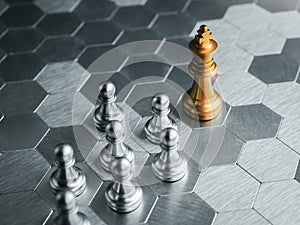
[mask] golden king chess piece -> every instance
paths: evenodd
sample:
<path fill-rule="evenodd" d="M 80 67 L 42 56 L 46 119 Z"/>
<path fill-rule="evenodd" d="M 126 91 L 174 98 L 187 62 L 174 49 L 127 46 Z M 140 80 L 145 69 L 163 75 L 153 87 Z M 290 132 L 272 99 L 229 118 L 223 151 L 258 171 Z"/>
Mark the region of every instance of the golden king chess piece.
<path fill-rule="evenodd" d="M 195 37 L 189 44 L 189 48 L 194 54 L 193 60 L 189 65 L 189 71 L 194 77 L 194 81 L 192 87 L 187 91 L 183 97 L 183 107 L 186 114 L 194 119 L 202 121 L 207 121 L 212 119 L 216 117 L 220 114 L 222 107 L 223 102 L 219 94 L 213 89 L 212 84 L 212 77 L 215 77 L 217 74 L 217 66 L 213 59 L 213 54 L 217 49 L 218 45 L 216 41 L 212 39 L 212 33 L 206 25 L 201 25 L 197 35 Z"/>

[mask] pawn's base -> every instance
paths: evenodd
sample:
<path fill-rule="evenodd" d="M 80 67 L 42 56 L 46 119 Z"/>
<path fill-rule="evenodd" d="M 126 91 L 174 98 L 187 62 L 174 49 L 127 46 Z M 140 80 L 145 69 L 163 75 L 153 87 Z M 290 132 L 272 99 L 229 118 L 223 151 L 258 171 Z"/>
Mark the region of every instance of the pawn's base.
<path fill-rule="evenodd" d="M 64 224 L 73 225 L 91 225 L 91 223 L 87 216 L 84 214 L 80 212 L 77 213 L 77 214 L 73 216 L 74 215 L 66 215 L 66 217 L 60 216 L 56 217 L 52 225 L 60 225 Z"/>
<path fill-rule="evenodd" d="M 142 204 L 143 200 L 143 193 L 141 187 L 135 186 L 133 186 L 129 193 L 117 193 L 114 188 L 113 186 L 116 184 L 112 183 L 107 187 L 105 194 L 106 202 L 108 206 L 109 207 L 114 211 L 118 212 L 119 213 L 129 213 L 136 210 Z M 121 185 L 123 184 L 118 184 Z"/>
<path fill-rule="evenodd" d="M 177 161 L 170 162 L 166 162 L 161 159 L 162 158 L 164 159 L 165 157 L 160 155 L 165 153 L 163 152 L 157 156 L 155 160 L 152 164 L 152 170 L 154 175 L 160 180 L 164 182 L 175 182 L 181 180 L 186 175 L 187 171 L 187 162 L 185 158 L 182 154 L 178 153 L 174 153 L 177 155 Z"/>
<path fill-rule="evenodd" d="M 77 167 L 73 167 L 72 170 L 74 170 L 69 173 L 72 174 L 76 174 L 77 172 L 77 176 L 75 178 L 66 180 L 59 180 L 57 179 L 59 171 L 58 170 L 54 171 L 50 178 L 50 185 L 54 194 L 55 194 L 60 191 L 68 189 L 73 192 L 76 197 L 80 195 L 85 191 L 86 187 L 86 177 L 82 171 L 78 168 Z"/>

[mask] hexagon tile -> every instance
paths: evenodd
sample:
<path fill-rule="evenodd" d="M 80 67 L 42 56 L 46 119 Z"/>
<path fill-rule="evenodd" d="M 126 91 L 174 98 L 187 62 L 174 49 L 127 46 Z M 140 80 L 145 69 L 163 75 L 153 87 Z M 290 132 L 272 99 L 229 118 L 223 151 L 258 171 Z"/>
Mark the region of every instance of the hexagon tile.
<path fill-rule="evenodd" d="M 5 151 L 25 149 L 34 148 L 46 133 L 49 128 L 45 123 L 38 115 L 34 114 L 21 114 L 19 115 L 15 115 L 3 117 L 5 118 L 1 120 L 0 133 L 0 151 Z"/>
<path fill-rule="evenodd" d="M 259 182 L 252 177 L 246 172 L 236 165 L 228 165 L 230 166 L 211 167 L 202 172 L 195 188 L 195 193 L 199 196 L 213 208 L 217 211 L 220 212 L 236 210 L 245 209 L 250 209 L 253 205 L 255 198 L 259 188 Z"/>
<path fill-rule="evenodd" d="M 246 209 L 248 210 L 243 210 L 228 212 L 221 213 L 217 214 L 216 218 L 214 221 L 213 225 L 222 225 L 226 224 L 235 225 L 271 225 L 271 223 L 270 223 L 254 210 L 252 209 Z"/>
<path fill-rule="evenodd" d="M 251 140 L 275 137 L 277 134 L 282 118 L 282 117 L 274 112 L 263 104 L 258 104 L 254 105 L 250 105 L 234 107 L 231 110 L 228 116 L 226 123 L 226 127 L 238 136 L 245 140 Z"/>
<path fill-rule="evenodd" d="M 281 224 L 298 225 L 300 220 L 300 205 L 296 203 L 300 201 L 300 184 L 295 180 L 286 180 L 288 181 L 283 181 L 267 183 L 262 184 L 256 199 L 254 206 L 256 210 L 273 224 Z"/>
<path fill-rule="evenodd" d="M 50 164 L 44 159 L 40 153 L 35 150 L 30 149 L 28 150 L 24 150 L 4 152 L 0 157 L 0 194 L 24 191 L 34 190 L 44 176 L 50 168 Z"/>
<path fill-rule="evenodd" d="M 160 224 L 161 223 L 165 225 L 182 224 L 193 224 L 210 225 L 214 219 L 215 215 L 215 211 L 204 201 L 200 198 L 194 193 L 188 193 L 190 194 L 177 195 L 160 197 L 150 216 L 148 223 L 150 225 Z M 194 216 L 194 211 L 197 211 L 197 216 Z"/>
<path fill-rule="evenodd" d="M 266 139 L 262 140 L 252 141 L 246 143 L 242 151 L 238 164 L 251 174 L 261 182 L 265 182 L 276 181 L 280 180 L 293 179 L 295 175 L 298 163 L 300 156 L 278 140 L 276 139 Z"/>
<path fill-rule="evenodd" d="M 0 210 L 1 223 L 4 224 L 16 225 L 25 224 L 43 224 L 53 211 L 49 207 L 40 197 L 36 192 L 32 191 L 27 192 L 22 192 L 10 194 L 0 195 L 0 204 L 6 206 L 5 210 Z M 15 212 L 19 212 L 17 217 Z"/>

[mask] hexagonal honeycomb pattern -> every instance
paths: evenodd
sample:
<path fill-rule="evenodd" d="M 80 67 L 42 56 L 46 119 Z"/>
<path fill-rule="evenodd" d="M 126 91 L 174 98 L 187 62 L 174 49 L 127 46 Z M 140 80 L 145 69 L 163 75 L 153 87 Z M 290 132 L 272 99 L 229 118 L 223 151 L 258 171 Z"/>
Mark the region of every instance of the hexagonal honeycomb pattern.
<path fill-rule="evenodd" d="M 300 0 L 232 0 L 228 1 L 208 0 L 199 1 L 195 0 L 100 0 L 0 0 L 0 224 L 11 225 L 32 224 L 36 225 L 49 224 L 57 214 L 53 195 L 49 186 L 49 176 L 55 170 L 53 148 L 57 143 L 66 142 L 73 146 L 78 165 L 86 172 L 89 189 L 85 196 L 77 198 L 81 210 L 97 225 L 159 224 L 248 225 L 260 224 L 265 225 L 299 225 L 300 167 L 300 52 Z M 136 150 L 136 166 L 144 168 L 136 171 L 136 179 L 146 183 L 147 169 L 160 150 L 160 146 L 146 142 L 141 134 L 144 122 L 151 116 L 151 97 L 158 92 L 165 92 L 171 98 L 171 116 L 181 121 L 181 148 L 189 159 L 188 176 L 177 183 L 168 184 L 160 182 L 143 186 L 145 203 L 137 212 L 121 215 L 111 211 L 105 205 L 104 192 L 112 176 L 99 167 L 99 152 L 106 144 L 93 127 L 92 115 L 97 103 L 98 84 L 106 80 L 116 83 L 118 102 L 126 111 L 127 131 L 125 142 Z M 220 47 L 214 57 L 219 69 L 219 76 L 214 82 L 214 86 L 226 103 L 224 115 L 207 123 L 189 123 L 182 113 L 181 96 L 192 86 L 193 78 L 187 71 L 192 55 L 186 47 L 201 25 L 207 23 Z M 133 49 L 121 45 L 144 40 L 157 40 L 155 44 L 139 46 Z M 99 68 L 94 61 L 105 52 L 106 57 L 115 56 Z M 185 50 L 179 56 L 169 43 L 179 44 Z"/>

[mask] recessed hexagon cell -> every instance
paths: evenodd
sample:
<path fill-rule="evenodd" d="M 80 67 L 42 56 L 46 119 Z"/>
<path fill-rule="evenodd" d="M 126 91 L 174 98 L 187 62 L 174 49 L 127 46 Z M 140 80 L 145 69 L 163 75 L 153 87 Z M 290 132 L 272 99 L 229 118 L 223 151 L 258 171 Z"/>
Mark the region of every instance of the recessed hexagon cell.
<path fill-rule="evenodd" d="M 259 56 L 254 58 L 248 72 L 259 79 L 268 84 L 271 83 L 278 83 L 283 82 L 294 81 L 298 73 L 299 65 L 293 60 L 287 56 L 282 54 L 278 54 L 280 55 L 271 55 Z"/>
<path fill-rule="evenodd" d="M 95 21 L 97 22 L 89 22 L 84 24 L 76 34 L 76 37 L 86 44 L 86 45 L 103 44 L 113 44 L 118 36 L 121 34 L 121 30 L 114 22 L 110 21 L 99 21 L 101 22 Z M 105 30 L 105 32 L 100 32 L 102 33 L 97 32 L 100 30 Z"/>
<path fill-rule="evenodd" d="M 31 26 L 35 24 L 43 14 L 41 10 L 35 5 L 31 3 L 27 3 L 29 4 L 17 4 L 11 5 L 9 9 L 2 14 L 1 18 L 4 23 L 9 27 L 20 27 Z"/>
<path fill-rule="evenodd" d="M 134 29 L 147 28 L 155 16 L 155 13 L 154 13 L 146 8 L 141 6 L 132 6 L 128 7 L 124 7 L 119 9 L 112 19 L 114 21 L 121 27 L 126 30 Z"/>
<path fill-rule="evenodd" d="M 274 112 L 263 104 L 257 104 L 255 105 L 250 105 L 234 107 L 233 106 L 231 110 L 226 121 L 226 127 L 231 131 L 244 140 L 253 140 L 267 138 L 276 137 L 282 118 L 281 116 Z"/>
<path fill-rule="evenodd" d="M 0 142 L 1 144 L 0 151 L 8 151 L 24 149 L 34 148 L 39 142 L 47 132 L 49 128 L 39 116 L 35 114 L 21 114 L 19 115 L 6 116 L 1 120 L 0 133 Z"/>
<path fill-rule="evenodd" d="M 121 224 L 124 225 L 138 224 L 142 224 L 146 223 L 153 208 L 157 201 L 158 196 L 153 193 L 148 187 L 144 186 L 141 187 L 143 191 L 143 201 L 141 206 L 136 210 L 130 213 L 119 213 L 115 212 L 109 208 L 106 204 L 105 195 L 105 190 L 110 183 L 109 181 L 104 183 L 96 195 L 92 202 L 90 206 L 93 210 L 106 224 L 111 225 Z"/>
<path fill-rule="evenodd" d="M 151 214 L 148 223 L 150 225 L 162 224 L 166 225 L 183 224 L 191 224 L 212 225 L 216 213 L 213 208 L 212 208 L 204 201 L 200 198 L 194 193 L 189 193 L 187 194 L 177 195 L 173 195 L 160 197 Z M 194 212 L 197 212 L 197 216 L 195 216 Z"/>
<path fill-rule="evenodd" d="M 77 29 L 80 24 L 80 22 L 77 17 L 73 14 L 69 13 L 57 13 L 55 14 L 51 14 L 47 15 L 38 23 L 37 27 L 41 30 L 46 34 L 50 36 L 61 35 L 65 35 L 70 34 L 70 35 Z"/>
<path fill-rule="evenodd" d="M 56 62 L 72 60 L 76 59 L 84 48 L 84 44 L 79 40 L 76 38 L 72 36 L 58 36 L 56 37 L 50 37 L 45 40 L 38 48 L 37 50 L 37 54 L 41 56 L 45 61 L 50 62 Z"/>
<path fill-rule="evenodd" d="M 284 2 L 278 1 L 277 1 L 275 5 L 274 2 L 271 0 L 258 0 L 257 3 L 260 6 L 264 8 L 269 11 L 274 13 L 284 11 L 291 11 L 296 9 L 297 3 L 300 1 L 296 0 L 288 0 Z"/>
<path fill-rule="evenodd" d="M 38 47 L 40 43 L 41 44 L 45 37 L 43 33 L 41 32 L 36 28 L 24 28 L 20 29 L 9 29 L 0 40 L 0 45 L 2 49 L 9 53 L 26 52 L 32 51 Z M 19 38 L 22 37 L 22 39 Z"/>
<path fill-rule="evenodd" d="M 42 102 L 47 95 L 46 91 L 38 84 L 34 81 L 25 81 L 21 82 L 8 82 L 0 92 L 0 100 L 1 104 L 0 109 L 5 115 L 21 114 L 34 112 L 35 110 Z"/>
<path fill-rule="evenodd" d="M 77 163 L 79 164 L 74 164 L 82 170 L 86 177 L 86 188 L 83 193 L 79 196 L 77 198 L 77 204 L 82 207 L 86 207 L 89 206 L 95 195 L 97 193 L 103 182 L 102 181 L 94 172 L 89 166 L 83 163 Z M 56 204 L 55 195 L 52 191 L 50 184 L 50 177 L 52 173 L 56 170 L 56 167 L 52 167 L 48 172 L 36 189 L 37 192 L 50 207 L 54 210 L 56 209 Z"/>
<path fill-rule="evenodd" d="M 197 129 L 193 129 L 192 133 L 187 141 L 185 149 L 192 149 L 191 156 L 192 154 L 192 159 L 199 163 L 204 168 L 211 166 L 217 166 L 229 164 L 234 164 L 238 159 L 242 150 L 243 144 L 244 146 L 244 141 L 223 126 L 218 126 L 216 127 L 209 127 Z"/>
<path fill-rule="evenodd" d="M 295 47 L 298 46 L 300 46 L 300 38 L 295 38 L 293 39 L 287 39 L 283 48 L 282 53 L 284 55 L 286 55 L 292 59 L 299 64 L 300 64 L 300 55 L 299 48 Z"/>
<path fill-rule="evenodd" d="M 3 152 L 0 156 L 0 194 L 10 193 L 17 192 L 34 190 L 44 176 L 50 168 L 50 164 L 44 159 L 40 153 L 35 150 L 31 149 L 14 151 Z"/>
<path fill-rule="evenodd" d="M 52 211 L 49 207 L 41 198 L 36 192 L 32 191 L 28 191 L 26 192 L 22 192 L 14 193 L 10 194 L 0 195 L 0 204 L 5 206 L 5 210 L 0 210 L 1 223 L 4 224 L 16 225 L 23 224 L 44 224 L 47 218 L 51 215 Z M 17 212 L 17 217 L 16 215 Z"/>
<path fill-rule="evenodd" d="M 0 67 L 0 74 L 3 79 L 8 82 L 9 81 L 31 80 L 33 80 L 43 68 L 45 66 L 45 62 L 43 61 L 41 57 L 40 57 L 34 53 L 25 53 L 23 54 L 9 55 L 1 62 Z"/>

